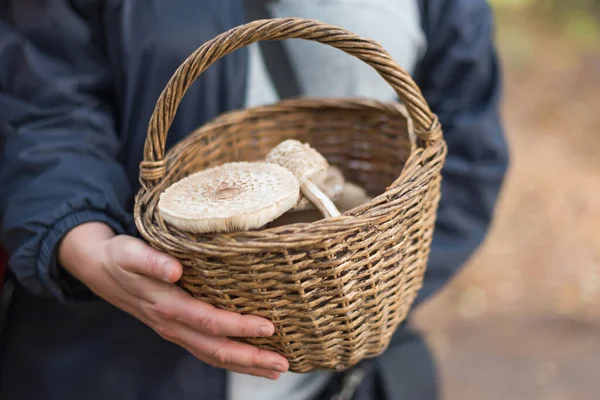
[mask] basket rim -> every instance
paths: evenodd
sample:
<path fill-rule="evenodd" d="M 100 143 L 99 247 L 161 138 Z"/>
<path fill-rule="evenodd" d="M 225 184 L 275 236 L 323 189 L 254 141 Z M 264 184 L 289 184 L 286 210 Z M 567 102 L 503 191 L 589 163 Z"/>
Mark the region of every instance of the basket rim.
<path fill-rule="evenodd" d="M 299 108 L 326 110 L 370 109 L 395 117 L 406 118 L 408 139 L 411 143 L 410 152 L 397 178 L 380 193 L 367 202 L 344 212 L 338 217 L 324 218 L 311 222 L 300 222 L 248 231 L 194 235 L 194 239 L 187 239 L 187 233 L 169 225 L 170 232 L 177 233 L 179 240 L 198 243 L 198 238 L 203 238 L 202 245 L 208 252 L 217 252 L 222 255 L 225 247 L 229 248 L 234 252 L 238 248 L 248 252 L 247 246 L 272 251 L 276 249 L 284 250 L 296 248 L 304 243 L 309 244 L 313 242 L 305 237 L 313 233 L 340 232 L 339 225 L 343 224 L 345 230 L 357 229 L 371 224 L 383 214 L 391 211 L 383 209 L 393 203 L 418 199 L 427 188 L 427 184 L 423 182 L 438 170 L 432 170 L 421 176 L 419 180 L 409 182 L 416 168 L 426 168 L 423 160 L 441 151 L 445 152 L 445 141 L 441 140 L 426 148 L 417 147 L 415 136 L 410 134 L 410 120 L 404 107 L 399 102 L 384 102 L 375 100 L 358 98 L 315 98 L 306 97 L 283 100 L 270 104 L 226 112 L 219 115 L 196 129 L 184 139 L 174 145 L 166 154 L 165 161 L 169 166 L 176 161 L 174 155 L 179 147 L 185 147 L 194 136 L 226 126 L 243 122 L 261 115 L 270 117 L 274 113 L 292 113 Z M 149 187 L 142 185 L 135 199 L 134 216 L 139 229 L 145 236 L 147 227 L 142 217 L 142 205 L 150 205 L 156 214 L 156 201 L 168 185 L 169 178 L 175 169 L 170 168 L 159 184 Z M 269 235 L 268 248 L 264 239 L 265 235 Z"/>

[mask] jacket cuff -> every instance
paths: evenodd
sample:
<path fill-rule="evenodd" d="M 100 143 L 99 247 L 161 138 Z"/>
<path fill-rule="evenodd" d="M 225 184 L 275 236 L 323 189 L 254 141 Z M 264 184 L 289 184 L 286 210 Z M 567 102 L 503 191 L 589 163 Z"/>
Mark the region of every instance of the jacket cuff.
<path fill-rule="evenodd" d="M 125 226 L 115 219 L 104 213 L 96 211 L 81 211 L 68 215 L 54 224 L 50 229 L 48 233 L 41 243 L 39 256 L 37 262 L 37 271 L 42 284 L 54 297 L 62 301 L 81 299 L 89 299 L 94 295 L 81 283 L 74 278 L 65 270 L 58 265 L 57 258 L 57 250 L 60 242 L 70 230 L 81 224 L 89 222 L 101 222 L 106 224 L 111 227 L 116 234 L 123 234 L 127 232 Z"/>

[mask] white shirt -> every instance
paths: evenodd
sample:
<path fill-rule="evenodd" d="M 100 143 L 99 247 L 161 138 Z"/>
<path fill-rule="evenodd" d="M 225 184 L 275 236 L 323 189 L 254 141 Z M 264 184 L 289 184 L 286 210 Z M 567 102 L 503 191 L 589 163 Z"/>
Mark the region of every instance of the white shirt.
<path fill-rule="evenodd" d="M 317 20 L 342 27 L 360 36 L 379 42 L 399 65 L 412 75 L 417 62 L 426 48 L 425 36 L 421 29 L 419 10 L 416 0 L 280 0 L 270 7 L 272 17 L 299 17 Z M 291 39 L 284 42 L 303 94 L 314 97 L 363 97 L 392 102 L 396 97 L 395 92 L 374 69 L 363 62 L 339 50 L 323 44 L 297 39 Z M 234 373 L 228 375 L 228 400 L 309 400 L 316 396 L 326 385 L 332 373 L 324 371 L 305 374 L 285 373 L 276 381 Z M 258 46 L 250 45 L 249 73 L 246 106 L 251 107 L 276 102 L 278 97 L 266 70 Z"/>

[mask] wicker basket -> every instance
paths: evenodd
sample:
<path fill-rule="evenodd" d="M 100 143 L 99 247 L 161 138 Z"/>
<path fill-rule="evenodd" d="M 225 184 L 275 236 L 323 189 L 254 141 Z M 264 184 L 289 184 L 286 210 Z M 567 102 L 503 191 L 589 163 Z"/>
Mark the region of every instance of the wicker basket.
<path fill-rule="evenodd" d="M 317 369 L 343 370 L 384 351 L 400 322 L 404 320 L 421 286 L 427 262 L 440 192 L 441 170 L 447 152 L 440 125 L 413 81 L 378 44 L 342 29 L 315 21 L 294 18 L 255 21 L 223 33 L 199 48 L 177 70 L 160 97 L 150 121 L 140 176 L 142 187 L 136 198 L 135 221 L 143 237 L 153 246 L 180 259 L 184 266 L 184 274 L 179 284 L 192 295 L 223 309 L 266 317 L 275 324 L 276 332 L 271 338 L 238 339 L 265 349 L 276 351 L 289 359 L 291 372 L 306 372 Z M 193 235 L 167 225 L 157 213 L 159 194 L 176 181 L 194 172 L 227 162 L 260 159 L 281 140 L 293 138 L 310 143 L 343 171 L 347 179 L 363 185 L 374 198 L 369 203 L 344 213 L 339 217 L 254 231 L 227 234 Z M 260 40 L 276 40 L 298 38 L 312 40 L 338 48 L 371 65 L 396 91 L 404 105 L 359 99 L 291 99 L 272 105 L 226 113 L 198 129 L 165 154 L 166 136 L 182 97 L 195 79 L 213 63 L 229 53 Z"/>

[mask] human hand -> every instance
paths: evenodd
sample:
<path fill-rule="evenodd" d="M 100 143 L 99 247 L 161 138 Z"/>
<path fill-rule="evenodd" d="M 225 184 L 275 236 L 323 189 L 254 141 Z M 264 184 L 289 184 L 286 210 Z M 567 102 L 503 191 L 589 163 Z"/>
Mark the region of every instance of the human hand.
<path fill-rule="evenodd" d="M 93 222 L 77 226 L 66 235 L 59 247 L 59 261 L 62 266 L 99 296 L 148 325 L 162 337 L 183 347 L 203 362 L 236 372 L 276 379 L 290 367 L 287 359 L 276 353 L 259 349 L 253 346 L 235 341 L 228 337 L 261 337 L 273 335 L 274 327 L 270 321 L 257 316 L 243 315 L 219 309 L 194 298 L 174 284 L 182 275 L 182 266 L 176 259 L 155 249 L 138 239 L 124 235 L 116 236 L 106 224 Z"/>

